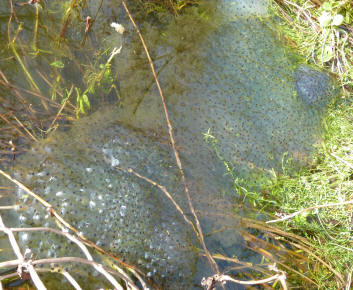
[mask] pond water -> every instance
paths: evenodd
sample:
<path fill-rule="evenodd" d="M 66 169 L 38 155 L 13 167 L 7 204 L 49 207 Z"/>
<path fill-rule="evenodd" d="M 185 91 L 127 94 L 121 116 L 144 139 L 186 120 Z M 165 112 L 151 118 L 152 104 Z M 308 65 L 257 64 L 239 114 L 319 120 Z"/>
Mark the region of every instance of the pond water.
<path fill-rule="evenodd" d="M 15 8 L 17 18 L 24 23 L 15 47 L 1 45 L 1 69 L 14 85 L 48 96 L 55 96 L 59 104 L 60 98 L 52 87 L 68 92 L 72 84 L 79 89 L 71 100 L 74 108 L 77 97 L 91 85 L 90 78 L 103 76 L 87 93 L 92 108 L 88 116 L 82 115 L 66 129 L 59 128 L 44 140 L 36 142 L 7 169 L 18 179 L 54 206 L 61 215 L 93 242 L 107 250 L 138 266 L 159 285 L 166 289 L 199 288 L 201 278 L 213 274 L 206 260 L 198 254 L 199 245 L 192 230 L 167 197 L 157 188 L 119 168 L 131 168 L 140 174 L 166 187 L 188 217 L 191 215 L 170 144 L 162 103 L 141 44 L 119 1 L 104 1 L 83 48 L 84 16 L 95 14 L 99 7 L 99 1 L 87 1 L 86 6 L 74 8 L 68 28 L 63 32 L 63 12 L 71 2 L 53 1 L 38 9 L 39 21 L 37 41 L 32 37 L 35 26 L 36 8 L 30 4 Z M 315 144 L 320 140 L 322 118 L 333 91 L 332 82 L 327 75 L 301 63 L 300 58 L 283 44 L 267 9 L 267 0 L 239 1 L 224 0 L 216 3 L 205 1 L 200 6 L 187 8 L 182 15 L 174 18 L 162 13 L 157 16 L 141 17 L 137 8 L 133 9 L 155 63 L 166 101 L 193 203 L 199 216 L 209 251 L 243 258 L 252 263 L 262 259 L 246 250 L 234 211 L 237 194 L 233 188 L 233 182 L 227 173 L 223 160 L 229 161 L 235 175 L 246 177 L 254 171 L 281 170 L 286 160 L 292 158 L 298 167 L 308 163 Z M 46 226 L 55 227 L 55 223 L 41 205 L 18 188 L 13 188 L 11 195 L 6 195 L 0 200 L 2 205 L 17 203 L 23 205 L 16 210 L 5 215 L 5 224 L 9 226 Z M 30 247 L 38 258 L 67 256 L 74 255 L 78 250 L 62 245 L 63 241 L 51 235 L 20 234 L 19 238 L 22 248 Z M 41 110 L 47 115 L 56 107 L 43 111 L 43 99 L 25 92 L 24 107 L 31 105 L 37 114 Z M 10 8 L 8 4 L 1 8 L 1 41 L 6 44 L 7 26 Z M 122 46 L 122 50 L 113 60 L 106 74 L 99 75 L 113 48 Z M 8 106 L 14 104 L 14 90 L 8 88 L 1 93 L 1 97 Z M 111 22 L 121 22 L 126 30 L 122 36 L 112 29 Z M 93 288 L 106 285 L 98 279 L 92 279 L 91 285 L 84 288 Z M 57 280 L 51 288 L 62 289 L 63 281 Z M 13 37 L 17 26 L 14 19 L 10 30 Z M 65 33 L 66 39 L 60 43 L 56 37 Z M 33 83 L 23 70 L 24 65 L 32 76 Z M 234 285 L 228 284 L 228 289 L 242 289 Z M 227 267 L 228 263 L 220 263 L 221 271 Z M 48 85 L 41 74 L 45 75 L 52 85 Z M 15 51 L 21 54 L 14 57 Z"/>

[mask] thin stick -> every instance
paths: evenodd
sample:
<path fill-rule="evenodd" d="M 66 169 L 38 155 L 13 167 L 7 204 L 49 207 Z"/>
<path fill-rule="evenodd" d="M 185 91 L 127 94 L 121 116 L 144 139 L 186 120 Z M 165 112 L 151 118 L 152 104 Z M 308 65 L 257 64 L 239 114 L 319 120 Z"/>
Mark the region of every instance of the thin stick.
<path fill-rule="evenodd" d="M 10 90 L 14 90 L 15 95 L 19 98 L 21 102 L 27 106 L 27 110 L 32 114 L 33 119 L 36 119 L 36 115 L 35 115 L 31 106 L 32 105 L 27 102 L 26 98 L 24 98 L 20 92 L 21 91 L 40 97 L 42 103 L 45 109 L 48 111 L 48 108 L 46 103 L 47 101 L 51 101 L 53 103 L 58 106 L 54 101 L 49 100 L 43 96 L 38 92 L 35 92 L 21 88 L 17 87 L 9 82 L 3 72 L 0 69 L 0 75 L 3 79 L 5 81 L 0 81 L 0 83 L 6 87 Z"/>
<path fill-rule="evenodd" d="M 11 12 L 8 23 L 8 36 L 9 42 L 11 38 L 10 25 L 12 21 L 12 17 L 14 16 L 16 22 L 18 23 L 18 21 L 13 5 L 12 0 L 9 0 L 11 9 Z"/>
<path fill-rule="evenodd" d="M 29 263 L 32 267 L 36 265 L 44 264 L 59 263 L 77 263 L 84 264 L 92 266 L 103 267 L 102 265 L 95 262 L 83 258 L 77 257 L 61 257 L 59 258 L 52 258 L 44 259 L 34 260 Z M 22 264 L 22 260 L 18 259 L 17 260 L 13 260 L 4 262 L 0 262 L 0 268 L 6 268 L 12 266 L 18 266 Z M 120 285 L 115 289 L 119 289 L 123 290 L 123 289 Z M 114 271 L 119 277 L 118 272 Z M 42 288 L 37 288 L 40 289 Z M 139 288 L 134 288 L 137 289 Z"/>
<path fill-rule="evenodd" d="M 352 169 L 353 169 L 353 164 L 350 163 L 341 158 L 334 153 L 328 153 L 339 161 L 347 166 Z"/>
<path fill-rule="evenodd" d="M 3 279 L 4 280 L 9 278 L 18 277 L 18 273 L 16 271 L 15 273 L 5 274 L 7 275 L 0 276 L 0 283 Z M 39 272 L 38 269 L 37 272 Z"/>
<path fill-rule="evenodd" d="M 147 47 L 141 33 L 134 20 L 124 0 L 121 1 L 140 39 L 143 46 L 151 68 L 161 99 L 168 128 L 169 136 L 172 147 L 176 161 L 178 167 L 180 172 L 182 181 L 187 198 L 188 199 L 189 207 L 194 217 L 198 234 L 197 235 L 200 242 L 207 256 L 209 262 L 214 271 L 218 274 L 220 274 L 219 268 L 217 264 L 211 255 L 207 248 L 205 243 L 203 234 L 200 223 L 192 203 L 189 191 L 187 184 L 183 167 L 177 150 L 173 132 L 173 128 L 170 121 L 168 112 L 164 96 L 159 82 L 156 74 L 153 62 L 151 58 Z"/>
<path fill-rule="evenodd" d="M 202 280 L 202 286 L 205 286 L 207 290 L 215 289 L 215 285 L 218 284 L 224 285 L 226 281 L 230 281 L 237 284 L 244 285 L 256 285 L 263 284 L 279 280 L 281 283 L 284 290 L 288 289 L 285 280 L 286 282 L 286 272 L 282 271 L 277 268 L 276 264 L 273 264 L 268 266 L 269 270 L 277 272 L 277 274 L 265 279 L 248 281 L 238 280 L 231 277 L 232 276 L 221 274 L 223 275 L 215 275 Z"/>
<path fill-rule="evenodd" d="M 260 280 L 245 281 L 239 280 L 233 278 L 228 275 L 222 275 L 218 276 L 216 275 L 211 278 L 213 279 L 219 283 L 222 283 L 228 281 L 235 282 L 233 283 L 244 285 L 256 285 L 263 284 L 279 280 L 283 279 L 284 275 L 282 273 L 280 274 L 276 274 L 268 278 Z M 284 290 L 288 289 L 287 288 L 286 284 L 282 284 Z M 211 288 L 206 288 L 209 289 L 213 289 Z"/>
<path fill-rule="evenodd" d="M 53 120 L 49 128 L 49 130 L 53 127 L 57 119 L 66 105 L 66 104 L 71 96 L 73 91 L 74 85 L 72 84 L 71 88 L 67 97 L 62 105 L 59 110 L 57 114 Z"/>
<path fill-rule="evenodd" d="M 34 198 L 41 202 L 46 208 L 50 209 L 52 208 L 51 204 L 50 204 L 43 199 L 38 195 L 33 192 L 28 188 L 24 185 L 15 179 L 13 178 L 8 174 L 4 172 L 4 171 L 0 169 L 0 174 L 2 175 L 8 179 L 19 187 L 25 191 Z"/>
<path fill-rule="evenodd" d="M 72 0 L 70 7 L 66 12 L 67 17 L 66 17 L 65 21 L 63 18 L 63 25 L 59 35 L 59 42 L 65 38 L 65 35 L 68 27 L 72 12 L 73 9 L 75 4 L 76 4 L 76 0 Z"/>
<path fill-rule="evenodd" d="M 64 98 L 63 94 L 52 84 L 50 82 L 37 68 L 36 70 L 37 74 L 47 83 L 49 87 L 53 90 L 62 98 Z M 54 101 L 50 99 L 46 99 L 48 100 L 54 104 L 59 107 L 59 105 Z M 69 102 L 68 105 L 70 105 L 72 109 L 76 109 L 74 108 L 76 107 Z"/>
<path fill-rule="evenodd" d="M 88 28 L 85 32 L 84 36 L 81 43 L 81 46 L 84 46 L 86 41 L 87 36 L 90 30 L 94 24 L 98 15 L 98 14 L 102 7 L 104 0 L 100 0 L 100 4 L 99 4 L 98 8 L 94 17 L 90 22 L 89 24 L 88 22 Z"/>
<path fill-rule="evenodd" d="M 16 205 L 12 205 L 10 206 L 0 206 L 0 210 L 7 210 L 14 209 L 18 206 Z"/>
<path fill-rule="evenodd" d="M 11 40 L 9 45 L 16 58 L 23 70 L 26 76 L 31 87 L 35 89 L 38 92 L 40 92 L 40 90 L 36 83 L 35 82 L 32 77 L 22 60 L 17 51 L 15 47 L 14 40 Z M 18 29 L 21 30 L 22 30 L 22 26 L 20 25 Z"/>
<path fill-rule="evenodd" d="M 14 114 L 13 117 L 26 132 L 35 142 L 38 142 L 38 139 L 31 134 L 31 133 L 23 124 Z"/>
<path fill-rule="evenodd" d="M 39 17 L 39 4 L 37 3 L 35 4 L 36 10 L 35 25 L 34 29 L 33 44 L 33 50 L 36 51 L 37 51 L 38 47 L 37 49 L 37 37 L 38 33 Z"/>
<path fill-rule="evenodd" d="M 280 236 L 286 237 L 288 239 L 287 242 L 290 246 L 298 248 L 302 250 L 313 257 L 321 263 L 326 267 L 327 267 L 329 271 L 333 272 L 340 281 L 344 283 L 342 276 L 332 267 L 324 261 L 319 257 L 315 255 L 313 249 L 316 247 L 308 241 L 306 239 L 291 233 L 286 232 L 270 226 L 266 227 L 266 225 L 262 225 L 261 226 L 262 222 L 256 221 L 252 221 L 248 219 L 244 218 L 245 223 L 241 222 L 243 226 L 251 228 L 260 230 L 264 232 L 270 232 Z"/>
<path fill-rule="evenodd" d="M 10 267 L 17 266 L 21 263 L 21 260 L 17 259 L 15 260 L 11 260 L 4 262 L 0 262 L 0 268 L 6 268 Z"/>
<path fill-rule="evenodd" d="M 22 102 L 22 103 L 26 103 L 26 100 L 25 99 L 18 91 L 8 80 L 3 72 L 0 69 L 0 75 L 3 79 L 3 81 L 0 81 L 1 84 L 6 87 L 10 90 L 14 89 L 15 91 L 15 93 L 19 98 Z"/>
<path fill-rule="evenodd" d="M 350 273 L 349 271 L 349 273 L 347 277 L 347 282 L 345 286 L 345 290 L 347 290 L 351 289 L 352 280 L 353 268 L 352 266 Z"/>
<path fill-rule="evenodd" d="M 26 261 L 20 250 L 19 246 L 12 232 L 12 231 L 7 228 L 6 229 L 0 214 L 0 225 L 3 229 L 4 232 L 8 235 L 9 241 L 14 252 L 20 262 L 23 266 L 28 271 L 33 282 L 37 289 L 42 290 L 46 290 L 46 288 L 36 272 L 32 264 Z M 23 271 L 20 268 L 19 271 Z"/>
<path fill-rule="evenodd" d="M 182 209 L 174 199 L 171 195 L 166 189 L 165 187 L 144 176 L 141 175 L 130 168 L 128 168 L 128 172 L 135 175 L 137 177 L 146 181 L 154 186 L 158 187 L 161 191 L 165 193 L 166 196 L 170 199 L 173 204 L 183 217 L 186 222 L 191 226 L 196 234 L 197 234 L 197 229 L 196 229 L 194 224 L 193 223 L 185 214 Z M 123 170 L 123 169 L 119 167 L 115 167 L 121 170 Z"/>
<path fill-rule="evenodd" d="M 336 203 L 332 203 L 320 205 L 314 206 L 304 209 L 301 210 L 288 215 L 286 215 L 282 218 L 268 221 L 265 223 L 274 223 L 284 221 L 292 218 L 305 212 L 310 211 L 314 209 L 330 207 L 345 205 L 349 204 L 353 204 L 353 200 L 348 201 Z"/>
<path fill-rule="evenodd" d="M 82 289 L 75 279 L 66 271 L 62 272 L 62 273 L 72 286 L 77 290 L 82 290 Z"/>
<path fill-rule="evenodd" d="M 0 118 L 2 119 L 8 124 L 23 137 L 27 138 L 25 137 L 28 137 L 14 125 L 5 117 L 1 114 L 0 113 Z"/>

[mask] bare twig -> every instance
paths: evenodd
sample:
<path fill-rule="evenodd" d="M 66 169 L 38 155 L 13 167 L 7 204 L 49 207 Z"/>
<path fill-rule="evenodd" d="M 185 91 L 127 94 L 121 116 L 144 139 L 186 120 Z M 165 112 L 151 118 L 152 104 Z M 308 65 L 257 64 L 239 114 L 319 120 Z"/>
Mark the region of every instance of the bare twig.
<path fill-rule="evenodd" d="M 21 93 L 21 91 L 25 92 L 34 96 L 39 97 L 43 106 L 46 110 L 47 112 L 49 109 L 47 103 L 48 101 L 51 105 L 59 107 L 59 105 L 55 102 L 50 99 L 48 99 L 41 94 L 41 93 L 37 91 L 29 90 L 16 86 L 9 82 L 3 72 L 0 69 L 0 75 L 3 79 L 3 81 L 0 80 L 0 84 L 1 84 L 6 87 L 10 90 L 14 92 L 15 96 L 17 96 L 22 103 L 27 106 L 27 111 L 30 112 L 33 119 L 36 119 L 36 116 L 33 111 L 31 104 L 28 103 L 26 99 Z"/>
<path fill-rule="evenodd" d="M 339 206 L 343 205 L 352 204 L 353 204 L 353 200 L 349 200 L 351 201 L 347 201 L 336 203 L 332 203 L 314 206 L 304 209 L 301 210 L 285 216 L 279 219 L 272 220 L 265 222 L 268 223 L 274 223 L 284 221 L 292 218 L 305 212 L 310 211 L 314 209 Z"/>
<path fill-rule="evenodd" d="M 73 91 L 74 85 L 72 85 L 67 97 L 66 98 L 64 102 L 60 108 L 57 114 L 53 120 L 50 126 L 49 127 L 49 131 L 52 128 L 56 121 L 59 116 L 66 105 L 68 101 L 71 96 Z"/>
<path fill-rule="evenodd" d="M 94 24 L 99 13 L 102 7 L 103 3 L 104 0 L 100 0 L 100 3 L 96 12 L 95 17 L 94 15 L 93 20 L 90 16 L 89 19 L 87 16 L 87 23 L 85 32 L 84 37 L 82 40 L 81 45 L 82 46 L 84 46 L 86 41 L 87 36 L 90 30 Z"/>
<path fill-rule="evenodd" d="M 12 0 L 9 0 L 10 5 L 11 9 L 11 12 L 8 23 L 8 38 L 10 41 L 11 37 L 11 32 L 9 31 L 11 31 L 10 27 L 12 20 L 13 16 L 14 17 L 16 22 L 18 22 L 18 20 L 14 9 L 13 2 Z"/>
<path fill-rule="evenodd" d="M 174 199 L 164 186 L 161 185 L 150 179 L 146 177 L 141 175 L 130 168 L 129 167 L 127 171 L 132 174 L 141 179 L 142 179 L 151 184 L 154 186 L 158 187 L 171 201 L 176 208 L 183 217 L 186 222 L 191 226 L 196 234 L 197 234 L 197 230 L 195 227 L 195 226 L 191 220 L 187 217 L 182 209 L 179 205 Z M 117 168 L 124 171 L 122 168 L 118 167 L 115 168 Z"/>
<path fill-rule="evenodd" d="M 10 267 L 17 266 L 21 263 L 21 260 L 19 259 L 15 259 L 17 260 L 11 260 L 4 262 L 0 262 L 0 268 L 6 268 Z"/>
<path fill-rule="evenodd" d="M 35 5 L 36 10 L 35 23 L 34 29 L 33 44 L 33 50 L 36 51 L 38 50 L 37 43 L 38 34 L 39 18 L 39 5 L 37 2 Z"/>
<path fill-rule="evenodd" d="M 62 272 L 62 273 L 72 286 L 77 290 L 82 290 L 82 289 L 75 279 L 66 271 Z"/>
<path fill-rule="evenodd" d="M 174 137 L 173 128 L 170 121 L 168 112 L 163 92 L 157 77 L 153 62 L 150 56 L 148 49 L 140 31 L 135 22 L 124 0 L 121 1 L 140 39 L 143 46 L 151 68 L 152 73 L 154 77 L 161 99 L 166 120 L 168 128 L 169 136 L 172 147 L 176 161 L 178 167 L 180 172 L 182 181 L 190 209 L 195 220 L 197 231 L 197 235 L 200 242 L 207 256 L 209 262 L 214 271 L 218 274 L 220 274 L 219 268 L 217 264 L 211 255 L 207 248 L 205 243 L 203 234 L 199 220 L 196 213 L 190 196 L 189 189 L 187 184 L 183 167 L 176 147 L 176 143 Z"/>
<path fill-rule="evenodd" d="M 23 124 L 15 115 L 12 115 L 13 117 L 26 132 L 33 140 L 33 141 L 38 142 L 38 139 L 35 137 L 33 135 Z"/>
<path fill-rule="evenodd" d="M 20 275 L 21 274 L 23 273 L 23 268 L 28 271 L 33 282 L 37 288 L 37 289 L 41 290 L 45 290 L 46 288 L 43 283 L 40 279 L 33 266 L 30 261 L 26 261 L 20 250 L 19 246 L 12 232 L 12 231 L 7 228 L 6 229 L 0 214 L 0 226 L 4 229 L 2 229 L 8 236 L 10 244 L 22 267 L 19 267 L 18 271 Z"/>
<path fill-rule="evenodd" d="M 73 0 L 71 2 L 70 8 L 66 11 L 65 17 L 66 15 L 66 17 L 65 21 L 63 17 L 63 21 L 62 26 L 59 36 L 59 42 L 63 40 L 65 37 L 66 33 L 70 20 L 72 12 L 73 9 L 76 4 L 76 2 L 77 1 Z"/>
<path fill-rule="evenodd" d="M 27 232 L 36 231 L 47 231 L 55 233 L 59 235 L 63 235 L 71 241 L 75 243 L 81 250 L 89 261 L 93 261 L 93 259 L 91 255 L 85 245 L 74 236 L 69 234 L 69 233 L 56 230 L 51 228 L 39 227 L 37 228 L 15 228 L 10 230 L 15 231 L 29 231 Z M 114 278 L 101 267 L 99 266 L 93 265 L 94 268 L 103 275 L 107 278 L 107 280 L 111 282 L 114 287 L 118 287 L 119 284 L 117 282 Z M 129 277 L 123 270 L 119 268 L 119 272 L 124 280 L 129 282 L 128 283 L 132 288 L 133 289 L 137 289 L 137 288 Z"/>
<path fill-rule="evenodd" d="M 216 289 L 216 285 L 219 284 L 224 284 L 228 281 L 238 284 L 243 285 L 258 285 L 273 282 L 279 280 L 281 283 L 283 289 L 286 290 L 288 289 L 286 283 L 285 284 L 286 279 L 286 275 L 285 272 L 278 270 L 275 265 L 270 265 L 271 270 L 275 271 L 278 273 L 266 279 L 259 280 L 245 281 L 232 278 L 231 276 L 222 274 L 223 275 L 216 275 L 206 278 L 205 277 L 202 281 L 202 285 L 206 287 L 207 290 Z"/>
<path fill-rule="evenodd" d="M 40 70 L 36 69 L 37 74 L 46 82 L 49 87 L 63 99 L 64 97 L 64 95 L 49 81 L 47 77 L 40 72 Z M 50 99 L 46 99 L 49 101 L 55 105 L 55 106 L 59 107 L 59 104 L 58 104 L 54 101 Z M 69 102 L 68 105 L 74 110 L 75 108 L 76 107 Z M 31 93 L 30 91 L 29 93 Z"/>
<path fill-rule="evenodd" d="M 14 125 L 2 114 L 0 114 L 0 118 L 2 119 L 8 124 L 23 137 L 26 138 L 27 136 L 20 130 Z"/>
<path fill-rule="evenodd" d="M 347 166 L 352 169 L 353 169 L 353 164 L 352 164 L 341 158 L 334 153 L 328 153 L 339 161 Z"/>
<path fill-rule="evenodd" d="M 14 209 L 18 206 L 16 205 L 11 205 L 9 206 L 0 206 L 0 210 L 7 210 Z"/>
<path fill-rule="evenodd" d="M 313 8 L 311 7 L 309 7 L 305 9 L 301 7 L 296 4 L 286 0 L 284 2 L 289 5 L 291 5 L 298 9 L 298 13 L 297 11 L 298 17 L 301 16 L 301 12 L 303 13 L 307 21 L 308 20 L 311 24 L 313 29 L 317 34 L 320 31 L 319 26 L 317 24 L 313 22 L 312 17 L 305 11 L 309 8 Z"/>
<path fill-rule="evenodd" d="M 353 271 L 353 267 L 352 267 L 347 277 L 347 282 L 345 286 L 345 290 L 347 290 L 351 289 L 352 279 Z"/>

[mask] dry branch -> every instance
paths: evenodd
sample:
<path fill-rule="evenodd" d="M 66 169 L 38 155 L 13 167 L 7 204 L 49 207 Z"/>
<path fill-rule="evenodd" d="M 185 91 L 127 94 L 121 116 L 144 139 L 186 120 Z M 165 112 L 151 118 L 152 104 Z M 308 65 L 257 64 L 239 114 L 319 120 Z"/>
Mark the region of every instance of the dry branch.
<path fill-rule="evenodd" d="M 201 226 L 193 205 L 186 180 L 184 170 L 180 159 L 179 154 L 177 149 L 172 126 L 170 121 L 168 112 L 163 92 L 157 77 L 153 62 L 151 58 L 147 47 L 143 37 L 132 16 L 124 0 L 121 1 L 140 39 L 143 46 L 151 68 L 152 73 L 154 78 L 160 95 L 167 124 L 168 128 L 169 136 L 176 162 L 180 172 L 182 181 L 190 209 L 195 220 L 197 231 L 197 235 L 200 242 L 207 256 L 208 261 L 215 272 L 220 275 L 219 267 L 215 261 L 212 257 L 206 246 Z"/>
<path fill-rule="evenodd" d="M 18 268 L 18 272 L 20 276 L 23 272 L 23 268 L 24 269 L 29 272 L 31 278 L 35 286 L 40 290 L 45 290 L 46 288 L 43 283 L 40 279 L 31 262 L 32 261 L 27 261 L 21 252 L 18 244 L 12 232 L 12 231 L 5 227 L 5 225 L 3 222 L 1 215 L 0 216 L 0 225 L 3 229 L 2 230 L 8 235 L 9 241 L 14 252 L 18 259 L 19 263 L 20 264 L 17 264 L 22 266 Z"/>
<path fill-rule="evenodd" d="M 307 208 L 301 210 L 288 215 L 284 215 L 284 217 L 277 219 L 268 221 L 265 223 L 274 223 L 284 221 L 292 218 L 296 216 L 304 213 L 311 210 L 316 209 L 330 207 L 340 206 L 342 205 L 353 204 L 353 200 L 349 200 L 351 201 L 347 201 L 336 203 L 332 203 L 314 206 Z"/>
<path fill-rule="evenodd" d="M 276 270 L 280 272 L 268 278 L 260 280 L 244 281 L 235 279 L 228 275 L 215 275 L 202 280 L 202 285 L 206 287 L 207 290 L 216 289 L 216 284 L 224 284 L 228 281 L 238 284 L 243 285 L 258 285 L 278 281 L 276 280 L 280 281 L 283 289 L 286 290 L 288 289 L 285 282 L 286 278 L 285 272 Z"/>
<path fill-rule="evenodd" d="M 74 85 L 72 85 L 67 97 L 66 98 L 59 110 L 52 122 L 50 126 L 49 125 L 49 130 L 53 127 L 57 119 L 66 105 L 68 101 L 71 96 L 73 91 Z"/>
<path fill-rule="evenodd" d="M 144 180 L 152 185 L 157 187 L 168 197 L 179 212 L 183 217 L 186 222 L 191 226 L 196 234 L 198 233 L 196 228 L 192 221 L 187 217 L 182 209 L 179 205 L 174 199 L 164 186 L 161 185 L 150 179 L 146 177 L 141 175 L 130 168 L 129 167 L 127 171 L 132 174 L 139 178 Z M 115 168 L 117 168 L 124 171 L 122 168 L 118 167 Z"/>

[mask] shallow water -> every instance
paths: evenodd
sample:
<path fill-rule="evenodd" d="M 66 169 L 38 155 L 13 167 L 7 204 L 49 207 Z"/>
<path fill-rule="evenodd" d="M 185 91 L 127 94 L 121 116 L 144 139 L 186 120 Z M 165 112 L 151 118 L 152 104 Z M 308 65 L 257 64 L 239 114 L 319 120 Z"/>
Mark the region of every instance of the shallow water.
<path fill-rule="evenodd" d="M 233 213 L 233 199 L 237 196 L 220 156 L 231 163 L 237 176 L 246 176 L 254 170 L 281 170 L 283 162 L 291 157 L 300 166 L 310 161 L 310 154 L 320 137 L 322 117 L 333 90 L 329 76 L 301 63 L 295 53 L 284 47 L 275 31 L 276 25 L 267 15 L 266 1 L 226 1 L 216 3 L 206 1 L 199 7 L 191 7 L 174 20 L 167 17 L 139 22 L 157 68 L 193 201 L 205 234 L 225 229 L 206 238 L 206 243 L 210 250 L 230 256 L 246 257 L 247 261 L 260 261 L 260 257 L 245 250 L 236 218 Z M 95 25 L 95 33 L 87 41 L 87 49 L 79 49 L 81 30 L 71 26 L 68 32 L 75 61 L 84 62 L 97 47 L 103 50 L 109 45 L 123 46 L 122 53 L 115 58 L 112 68 L 117 77 L 116 84 L 121 95 L 120 105 L 97 106 L 93 108 L 94 113 L 75 122 L 69 130 L 53 132 L 46 140 L 34 145 L 30 151 L 17 159 L 12 171 L 16 178 L 24 183 L 48 201 L 72 224 L 98 245 L 139 266 L 162 287 L 170 289 L 193 288 L 205 276 L 212 274 L 205 260 L 196 254 L 195 247 L 199 246 L 192 231 L 167 198 L 157 188 L 115 167 L 130 168 L 166 187 L 188 216 L 191 216 L 170 145 L 167 128 L 160 99 L 141 45 L 121 8 L 119 1 L 106 1 Z M 14 189 L 15 196 L 2 198 L 1 205 L 18 202 L 25 206 L 5 217 L 7 226 L 55 226 L 43 208 L 18 189 Z M 60 247 L 61 240 L 51 236 L 20 235 L 22 248 L 30 246 L 38 257 L 53 257 L 75 254 L 71 247 Z M 79 67 L 67 55 L 62 75 L 66 82 L 81 86 Z M 122 39 L 108 25 L 114 21 L 122 22 L 127 30 Z M 31 70 L 42 62 L 41 69 L 51 71 L 45 56 L 32 60 Z M 217 139 L 218 155 L 203 137 L 207 131 Z M 92 104 L 99 103 L 99 93 L 90 96 Z M 10 69 L 9 73 L 17 83 L 16 69 Z M 97 9 L 88 2 L 87 15 Z M 116 98 L 112 93 L 104 96 L 107 101 Z M 92 287 L 104 285 L 98 279 Z M 221 270 L 229 265 L 220 263 Z M 42 91 L 49 90 L 43 86 Z"/>

